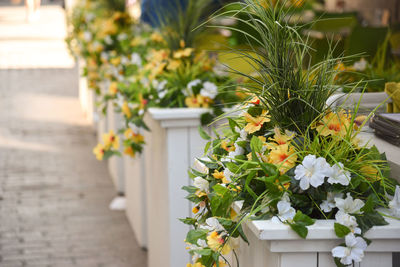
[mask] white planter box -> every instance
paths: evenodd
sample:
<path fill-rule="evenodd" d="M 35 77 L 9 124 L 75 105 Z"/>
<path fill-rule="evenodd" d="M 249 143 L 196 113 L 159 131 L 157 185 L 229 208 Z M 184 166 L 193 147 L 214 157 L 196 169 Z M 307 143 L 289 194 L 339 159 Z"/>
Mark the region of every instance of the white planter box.
<path fill-rule="evenodd" d="M 116 189 L 119 194 L 124 194 L 125 190 L 124 162 L 124 158 L 117 156 L 113 156 L 108 159 L 108 166 L 111 177 L 113 182 Z M 105 119 L 107 126 L 107 132 L 113 130 L 117 134 L 119 129 L 123 128 L 124 119 L 122 114 L 115 112 L 111 101 L 108 102 L 107 115 Z M 119 150 L 122 155 L 123 153 L 123 145 L 121 139 L 120 144 L 120 148 Z"/>
<path fill-rule="evenodd" d="M 362 93 L 357 93 L 343 94 L 345 93 L 336 94 L 330 97 L 327 102 L 328 105 L 333 105 L 334 107 L 343 105 L 344 108 L 352 109 L 356 106 L 362 96 L 360 104 L 360 111 L 369 112 L 373 110 L 378 106 L 381 105 L 377 111 L 382 112 L 386 112 L 386 104 L 392 102 L 391 100 L 385 92 L 379 92 L 377 93 L 368 93 L 360 94 Z"/>
<path fill-rule="evenodd" d="M 240 240 L 239 256 L 240 266 L 251 267 L 335 267 L 331 252 L 332 248 L 343 242 L 343 239 L 338 239 L 335 234 L 333 228 L 334 220 L 319 220 L 313 225 L 309 227 L 309 233 L 306 240 L 301 239 L 289 226 L 280 223 L 276 223 L 269 221 L 248 221 L 244 226 L 244 230 L 250 242 L 250 247 L 244 242 Z M 392 256 L 394 252 L 400 252 L 400 221 L 388 218 L 384 218 L 390 223 L 386 226 L 375 226 L 365 236 L 373 241 L 367 249 L 365 256 L 362 262 L 353 266 L 357 267 L 395 267 L 400 266 L 400 259 Z M 372 133 L 361 133 L 360 136 L 364 141 L 370 141 L 370 143 L 376 145 L 381 152 L 385 152 L 387 156 L 392 169 L 392 176 L 400 181 L 400 148 L 390 144 L 381 139 L 377 138 Z M 240 203 L 235 203 L 234 209 L 239 212 L 241 205 Z"/>
<path fill-rule="evenodd" d="M 150 109 L 146 115 L 145 120 L 152 132 L 145 132 L 146 149 L 144 154 L 145 160 L 146 181 L 148 216 L 148 267 L 175 267 L 186 266 L 190 259 L 184 240 L 189 228 L 177 219 L 192 216 L 190 201 L 185 200 L 186 193 L 180 187 L 191 184 L 191 180 L 188 176 L 188 171 L 197 156 L 201 158 L 206 141 L 199 136 L 198 129 L 201 114 L 206 111 L 202 109 L 189 109 L 177 108 L 175 109 Z"/>
<path fill-rule="evenodd" d="M 103 134 L 107 133 L 111 128 L 110 127 L 108 121 L 109 120 L 108 115 L 103 114 L 101 108 L 97 107 L 96 106 L 95 119 L 97 131 L 97 135 L 98 143 L 103 143 Z M 106 92 L 105 91 L 108 86 L 108 82 L 107 82 L 102 81 L 100 85 L 100 89 L 102 92 Z M 99 97 L 96 97 L 96 102 L 99 101 Z"/>
<path fill-rule="evenodd" d="M 147 215 L 146 192 L 145 171 L 144 154 L 133 159 L 131 157 L 124 155 L 123 157 L 124 163 L 125 185 L 126 209 L 126 214 L 133 230 L 139 246 L 143 248 L 147 248 L 147 235 L 148 231 L 147 224 Z"/>
<path fill-rule="evenodd" d="M 79 59 L 78 61 L 79 79 L 79 99 L 83 112 L 90 124 L 94 125 L 95 124 L 96 116 L 96 112 L 95 101 L 96 95 L 94 91 L 95 90 L 89 89 L 88 84 L 87 77 L 83 77 L 83 68 L 85 67 L 85 63 L 83 59 Z"/>
<path fill-rule="evenodd" d="M 334 220 L 319 220 L 313 225 L 308 227 L 309 233 L 306 240 L 302 239 L 288 226 L 284 224 L 266 220 L 264 221 L 249 221 L 245 223 L 244 230 L 250 242 L 249 246 L 244 242 L 240 240 L 239 254 L 240 266 L 253 267 L 336 267 L 331 254 L 331 249 L 343 242 L 343 239 L 338 239 L 335 234 L 333 228 Z M 377 226 L 372 228 L 365 236 L 373 241 L 367 249 L 363 262 L 353 265 L 357 267 L 391 267 L 400 265 L 393 265 L 393 252 L 400 252 L 400 221 L 388 218 L 386 218 L 389 223 L 387 226 Z M 235 203 L 235 211 L 240 210 L 241 204 Z"/>

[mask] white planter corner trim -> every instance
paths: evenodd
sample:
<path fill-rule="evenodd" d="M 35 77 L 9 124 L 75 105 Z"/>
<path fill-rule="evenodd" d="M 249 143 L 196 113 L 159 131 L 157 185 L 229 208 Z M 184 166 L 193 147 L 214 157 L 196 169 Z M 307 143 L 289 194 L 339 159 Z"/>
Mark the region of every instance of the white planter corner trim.
<path fill-rule="evenodd" d="M 334 228 L 334 220 L 317 220 L 314 225 L 308 227 L 309 232 L 306 239 L 302 239 L 287 225 L 269 220 L 252 221 L 248 220 L 244 225 L 244 230 L 249 240 L 250 246 L 240 240 L 239 254 L 240 266 L 253 267 L 336 267 L 330 250 L 344 241 L 340 239 L 335 235 Z M 389 224 L 385 226 L 376 226 L 369 230 L 365 237 L 373 241 L 366 251 L 363 261 L 353 266 L 359 267 L 393 267 L 392 252 L 400 252 L 400 221 L 395 219 L 385 218 Z M 234 204 L 234 209 L 239 212 L 242 205 L 241 201 Z"/>
<path fill-rule="evenodd" d="M 148 267 L 155 267 L 161 266 L 170 267 L 186 266 L 190 259 L 184 240 L 190 227 L 177 220 L 192 215 L 190 202 L 185 200 L 186 192 L 180 188 L 192 184 L 187 172 L 193 164 L 196 157 L 202 157 L 206 141 L 201 138 L 198 132 L 198 127 L 200 123 L 200 116 L 208 110 L 202 109 L 176 108 L 169 109 L 150 108 L 144 119 L 152 132 L 145 132 L 146 147 L 145 148 L 146 182 L 148 213 Z"/>

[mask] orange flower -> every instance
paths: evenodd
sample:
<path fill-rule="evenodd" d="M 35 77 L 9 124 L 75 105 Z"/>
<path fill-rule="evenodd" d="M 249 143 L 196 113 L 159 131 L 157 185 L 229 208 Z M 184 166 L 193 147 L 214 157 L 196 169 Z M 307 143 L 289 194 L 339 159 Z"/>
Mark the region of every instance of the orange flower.
<path fill-rule="evenodd" d="M 100 144 L 98 144 L 93 150 L 93 152 L 95 155 L 97 159 L 101 161 L 103 158 L 105 153 L 105 149 L 104 145 Z"/>
<path fill-rule="evenodd" d="M 127 101 L 124 101 L 122 107 L 121 107 L 123 114 L 127 117 L 125 118 L 130 119 L 132 117 L 132 113 L 130 109 Z"/>
<path fill-rule="evenodd" d="M 119 136 L 115 135 L 114 131 L 112 130 L 110 130 L 109 133 L 107 133 L 103 134 L 103 140 L 105 148 L 107 149 L 111 147 L 115 148 L 113 149 L 118 149 L 119 147 Z"/>
<path fill-rule="evenodd" d="M 361 175 L 362 174 L 368 180 L 372 182 L 374 182 L 378 180 L 380 180 L 379 173 L 378 169 L 376 167 L 369 165 L 365 165 L 360 168 Z"/>
<path fill-rule="evenodd" d="M 225 242 L 224 238 L 215 231 L 214 231 L 209 235 L 207 237 L 207 243 L 210 248 L 214 251 L 219 251 L 221 248 L 221 254 L 225 255 L 229 253 L 231 251 L 231 247 L 227 244 Z"/>
<path fill-rule="evenodd" d="M 281 134 L 280 129 L 276 127 L 275 126 L 274 131 L 275 134 L 273 138 L 269 138 L 269 140 L 276 142 L 279 145 L 286 144 L 290 142 L 290 141 L 293 137 L 293 135 L 290 136 L 286 134 Z"/>
<path fill-rule="evenodd" d="M 346 114 L 343 110 L 338 113 L 338 114 L 331 112 L 330 112 L 321 119 L 322 120 L 317 123 L 317 126 L 312 126 L 323 136 L 330 136 L 328 135 L 345 137 L 350 126 L 351 121 L 350 119 L 350 115 Z"/>
<path fill-rule="evenodd" d="M 111 82 L 111 83 L 109 87 L 109 92 L 111 96 L 115 96 L 117 94 L 118 90 L 118 83 L 116 82 Z"/>
<path fill-rule="evenodd" d="M 129 146 L 124 149 L 124 154 L 125 154 L 133 158 L 135 157 L 135 152 L 131 146 Z"/>
<path fill-rule="evenodd" d="M 244 130 L 250 134 L 260 130 L 264 123 L 268 122 L 270 121 L 270 117 L 266 114 L 268 114 L 268 112 L 264 110 L 260 116 L 256 117 L 251 116 L 249 113 L 245 113 L 244 117 L 247 124 L 244 129 Z"/>
<path fill-rule="evenodd" d="M 268 162 L 278 166 L 281 174 L 283 174 L 295 166 L 297 160 L 297 156 L 293 147 L 288 145 L 289 144 L 285 144 L 281 145 L 273 146 L 269 154 L 268 155 Z"/>
<path fill-rule="evenodd" d="M 181 49 L 176 51 L 175 53 L 174 51 L 173 57 L 177 59 L 184 58 L 184 57 L 188 57 L 192 54 L 193 50 L 193 48 L 184 48 L 186 49 Z"/>
<path fill-rule="evenodd" d="M 210 98 L 202 96 L 203 95 L 197 94 L 199 95 L 195 96 L 186 97 L 185 102 L 186 106 L 192 108 L 197 108 L 201 107 L 204 108 L 208 108 L 210 104 L 212 101 Z"/>
<path fill-rule="evenodd" d="M 216 169 L 213 174 L 212 174 L 215 179 L 221 180 L 221 182 L 225 184 L 229 183 L 229 182 L 226 178 L 224 174 L 224 172 L 218 172 Z"/>

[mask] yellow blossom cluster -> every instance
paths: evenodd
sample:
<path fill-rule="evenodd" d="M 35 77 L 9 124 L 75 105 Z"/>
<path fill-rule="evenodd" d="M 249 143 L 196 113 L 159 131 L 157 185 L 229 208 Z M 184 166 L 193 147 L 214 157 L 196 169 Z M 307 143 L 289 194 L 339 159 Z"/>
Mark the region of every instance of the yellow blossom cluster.
<path fill-rule="evenodd" d="M 108 133 L 103 134 L 103 143 L 104 144 L 100 143 L 93 149 L 93 152 L 98 160 L 102 160 L 106 152 L 112 149 L 117 150 L 118 150 L 120 145 L 120 141 L 119 136 L 116 135 L 113 130 L 109 130 L 111 131 Z"/>

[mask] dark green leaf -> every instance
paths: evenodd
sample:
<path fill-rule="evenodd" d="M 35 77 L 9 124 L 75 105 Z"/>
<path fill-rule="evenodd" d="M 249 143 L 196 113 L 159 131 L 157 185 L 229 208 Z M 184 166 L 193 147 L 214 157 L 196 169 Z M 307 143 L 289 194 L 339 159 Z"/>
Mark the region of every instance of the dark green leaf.
<path fill-rule="evenodd" d="M 206 239 L 208 230 L 203 229 L 196 229 L 194 230 L 190 230 L 187 235 L 186 238 L 186 242 L 193 244 L 197 244 L 198 239 Z"/>
<path fill-rule="evenodd" d="M 343 225 L 338 223 L 334 223 L 334 229 L 337 237 L 338 236 L 339 238 L 343 238 L 344 237 L 352 231 L 347 227 Z"/>
<path fill-rule="evenodd" d="M 201 126 L 198 126 L 198 130 L 201 137 L 205 140 L 210 140 L 211 138 L 204 130 Z"/>
<path fill-rule="evenodd" d="M 293 230 L 301 237 L 304 239 L 306 238 L 308 234 L 308 230 L 307 227 L 301 224 L 295 223 L 289 223 L 289 224 L 292 229 Z"/>

